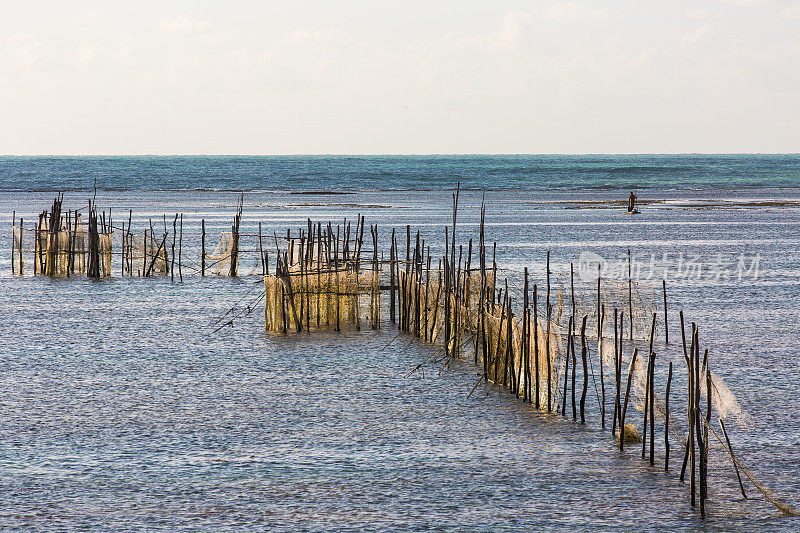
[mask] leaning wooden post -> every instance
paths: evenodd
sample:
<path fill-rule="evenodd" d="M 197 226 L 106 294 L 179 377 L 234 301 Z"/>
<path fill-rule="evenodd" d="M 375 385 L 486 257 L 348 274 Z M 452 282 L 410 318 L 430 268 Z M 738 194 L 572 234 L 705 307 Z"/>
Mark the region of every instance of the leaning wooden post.
<path fill-rule="evenodd" d="M 128 231 L 127 231 L 129 244 L 128 251 L 128 273 L 129 277 L 132 277 L 133 261 L 134 250 L 133 247 L 133 235 L 131 231 L 132 225 L 132 209 L 129 209 Z M 76 214 L 76 225 L 77 223 L 77 212 Z"/>
<path fill-rule="evenodd" d="M 742 494 L 745 499 L 748 499 L 744 489 L 739 470 L 734 454 L 731 443 L 729 438 L 723 421 L 720 416 L 719 422 L 723 435 L 727 443 L 728 450 L 732 458 L 732 462 L 736 473 L 740 488 Z"/>
<path fill-rule="evenodd" d="M 700 485 L 700 506 L 701 516 L 705 517 L 705 504 L 707 497 L 707 481 L 708 425 L 707 421 L 702 418 L 699 406 L 701 401 L 700 392 L 700 388 L 698 385 L 697 389 L 697 403 L 698 435 L 702 434 L 702 440 L 698 437 L 698 443 L 700 451 L 699 477 Z M 710 376 L 707 370 L 707 348 L 704 354 L 704 364 L 707 383 L 708 399 L 707 414 L 710 415 Z M 697 357 L 698 384 L 700 383 L 699 344 L 698 342 Z"/>
<path fill-rule="evenodd" d="M 576 353 L 574 340 L 575 336 L 576 325 L 573 323 L 573 329 L 570 333 L 569 340 L 571 344 L 572 360 L 571 383 L 571 397 L 573 420 L 577 420 L 576 403 Z"/>
<path fill-rule="evenodd" d="M 562 417 L 566 415 L 567 392 L 569 375 L 569 363 L 571 346 L 572 330 L 573 332 L 572 321 L 572 317 L 570 317 L 568 322 L 567 341 L 567 349 L 565 358 L 564 375 L 564 382 L 563 395 L 561 407 L 561 411 Z"/>
<path fill-rule="evenodd" d="M 687 352 L 685 330 L 683 313 L 682 309 L 679 313 L 681 328 L 682 340 L 682 344 L 685 363 L 687 367 L 687 392 L 688 396 L 687 407 L 687 421 L 691 423 L 690 409 L 691 405 L 691 363 Z M 688 428 L 684 446 L 684 455 L 680 472 L 679 478 L 681 482 L 684 482 L 688 459 L 690 454 L 690 437 Z"/>
<path fill-rule="evenodd" d="M 645 399 L 643 411 L 644 415 L 642 438 L 642 458 L 645 458 L 646 444 L 647 425 L 648 419 L 648 410 L 650 415 L 651 429 L 654 419 L 653 384 L 651 377 L 651 372 L 653 368 L 655 355 L 653 350 L 653 346 L 656 318 L 656 313 L 653 313 L 650 335 L 649 351 L 646 370 L 645 389 Z M 653 446 L 653 432 L 651 431 L 650 440 L 651 438 L 651 450 Z M 651 452 L 651 465 L 652 463 L 652 450 Z"/>
<path fill-rule="evenodd" d="M 670 415 L 669 406 L 670 388 L 672 379 L 673 363 L 670 361 L 669 365 L 667 382 L 665 396 L 665 471 L 669 471 L 669 455 L 670 451 L 669 438 L 669 417 Z"/>
<path fill-rule="evenodd" d="M 582 322 L 581 331 L 582 357 L 583 385 L 580 400 L 580 408 L 581 424 L 585 424 L 585 403 L 588 387 L 588 375 L 587 352 L 588 352 L 586 340 L 586 324 L 588 315 L 584 315 Z"/>
<path fill-rule="evenodd" d="M 622 451 L 624 447 L 625 433 L 625 417 L 629 399 L 632 380 L 636 360 L 638 352 L 638 348 L 635 348 L 630 363 L 627 382 L 624 403 L 620 417 L 620 450 Z"/>
<path fill-rule="evenodd" d="M 172 262 L 170 268 L 171 282 L 174 282 L 174 277 L 175 255 L 177 236 L 177 225 L 178 215 L 176 212 L 173 222 L 173 237 L 171 249 L 171 254 Z"/>

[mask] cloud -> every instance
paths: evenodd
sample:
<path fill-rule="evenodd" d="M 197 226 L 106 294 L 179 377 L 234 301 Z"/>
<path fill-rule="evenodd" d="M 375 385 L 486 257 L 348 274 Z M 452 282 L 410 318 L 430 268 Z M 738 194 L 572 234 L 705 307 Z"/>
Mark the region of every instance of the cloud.
<path fill-rule="evenodd" d="M 301 28 L 293 31 L 284 38 L 284 42 L 288 44 L 314 44 L 323 45 L 344 44 L 351 40 L 348 32 L 333 28 L 312 29 L 306 28 Z"/>
<path fill-rule="evenodd" d="M 70 59 L 75 63 L 79 65 L 86 65 L 92 62 L 95 58 L 97 54 L 97 48 L 94 44 L 87 42 L 81 42 L 73 51 L 70 55 Z"/>
<path fill-rule="evenodd" d="M 784 7 L 781 11 L 781 17 L 787 19 L 800 19 L 800 5 L 793 5 Z"/>
<path fill-rule="evenodd" d="M 746 7 L 752 7 L 764 5 L 771 3 L 771 0 L 727 0 L 727 3 L 739 6 Z"/>
<path fill-rule="evenodd" d="M 713 33 L 711 27 L 707 26 L 703 26 L 698 28 L 692 32 L 682 35 L 680 42 L 683 47 L 689 47 L 694 46 L 706 39 L 707 37 Z"/>
<path fill-rule="evenodd" d="M 593 23 L 602 22 L 609 18 L 608 14 L 601 10 L 590 8 L 576 2 L 559 2 L 551 6 L 546 10 L 545 15 L 550 20 L 561 22 L 576 22 L 580 21 Z"/>
<path fill-rule="evenodd" d="M 183 32 L 200 31 L 209 28 L 211 24 L 209 21 L 200 19 L 190 18 L 184 15 L 178 15 L 171 17 L 163 17 L 160 22 L 160 27 L 162 31 L 169 32 Z"/>
<path fill-rule="evenodd" d="M 501 26 L 497 31 L 462 37 L 458 37 L 451 35 L 445 36 L 444 45 L 451 48 L 472 48 L 482 52 L 491 52 L 506 51 L 516 48 L 528 38 L 534 34 L 534 19 L 530 13 L 511 11 L 505 13 Z"/>
<path fill-rule="evenodd" d="M 711 15 L 711 11 L 705 8 L 701 7 L 693 7 L 686 10 L 686 16 L 691 19 L 703 19 L 707 18 Z"/>
<path fill-rule="evenodd" d="M 31 36 L 18 33 L 11 36 L 6 39 L 14 61 L 18 67 L 27 70 L 34 68 L 41 58 L 41 51 L 42 47 L 40 42 Z"/>

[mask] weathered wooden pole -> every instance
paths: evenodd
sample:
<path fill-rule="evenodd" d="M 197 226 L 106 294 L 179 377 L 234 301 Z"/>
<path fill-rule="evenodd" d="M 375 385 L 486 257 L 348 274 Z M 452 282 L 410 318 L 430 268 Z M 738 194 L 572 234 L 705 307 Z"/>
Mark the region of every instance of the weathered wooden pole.
<path fill-rule="evenodd" d="M 176 212 L 173 222 L 173 235 L 171 251 L 171 255 L 172 261 L 171 268 L 169 268 L 171 277 L 171 282 L 174 282 L 174 274 L 176 242 L 177 238 L 177 225 L 178 215 Z"/>
<path fill-rule="evenodd" d="M 619 318 L 619 351 L 617 359 L 618 371 L 620 378 L 620 390 L 621 388 L 622 371 L 623 353 L 624 329 L 624 312 L 620 311 Z M 623 406 L 622 400 L 622 396 L 620 393 L 620 398 L 618 404 L 619 412 L 617 415 L 618 422 L 621 418 Z"/>
<path fill-rule="evenodd" d="M 638 348 L 634 348 L 634 349 L 629 368 L 624 403 L 620 418 L 620 450 L 622 451 L 624 447 L 625 433 L 625 417 L 629 399 L 632 380 L 635 367 L 635 364 L 638 352 Z"/>
<path fill-rule="evenodd" d="M 650 335 L 649 350 L 646 370 L 645 389 L 645 399 L 643 411 L 644 415 L 644 419 L 642 429 L 642 458 L 644 458 L 646 450 L 648 413 L 650 413 L 651 428 L 654 420 L 653 383 L 651 377 L 655 355 L 653 348 L 654 337 L 656 318 L 656 313 L 653 313 Z M 654 444 L 652 430 L 650 437 L 651 450 Z M 651 465 L 652 463 L 652 450 L 651 452 Z"/>
<path fill-rule="evenodd" d="M 182 227 L 183 215 L 181 212 L 180 216 L 179 233 L 180 231 L 179 240 L 178 263 L 179 279 L 182 284 Z M 238 222 L 237 224 L 237 241 L 238 239 Z M 238 248 L 237 250 L 237 256 L 238 254 Z"/>
<path fill-rule="evenodd" d="M 262 276 L 266 275 L 265 266 L 263 246 L 262 227 L 260 220 L 258 226 L 259 248 L 259 255 L 260 261 L 262 268 Z"/>
<path fill-rule="evenodd" d="M 614 358 L 613 358 L 615 374 L 615 383 L 616 391 L 612 427 L 612 433 L 616 433 L 618 418 L 620 398 L 620 372 L 618 360 L 618 356 L 619 352 L 618 347 L 619 342 L 618 335 L 619 330 L 618 327 L 618 310 L 614 307 Z"/>
<path fill-rule="evenodd" d="M 534 284 L 533 291 L 533 331 L 534 353 L 534 381 L 535 379 L 534 388 L 535 402 L 537 409 L 541 409 L 540 396 L 540 378 L 539 359 L 540 355 L 539 351 L 538 334 L 538 311 L 537 284 Z"/>
<path fill-rule="evenodd" d="M 572 331 L 573 331 L 572 324 L 572 316 L 569 319 L 566 344 L 567 344 L 567 348 L 564 366 L 564 381 L 563 394 L 561 406 L 561 411 L 562 417 L 566 415 L 567 392 L 569 375 L 569 368 Z"/>
<path fill-rule="evenodd" d="M 528 401 L 531 399 L 530 390 L 530 384 L 531 380 L 530 371 L 529 328 L 528 290 L 528 270 L 525 266 L 524 271 L 523 296 L 523 310 L 522 333 L 522 341 L 521 345 L 522 353 L 522 364 L 524 365 L 523 380 L 523 401 Z"/>
<path fill-rule="evenodd" d="M 573 323 L 569 338 L 571 344 L 572 360 L 571 383 L 571 397 L 573 420 L 577 420 L 576 399 L 576 353 L 574 340 L 575 336 L 576 325 Z"/>
<path fill-rule="evenodd" d="M 723 435 L 727 443 L 728 450 L 732 458 L 732 461 L 740 488 L 742 494 L 745 499 L 747 499 L 747 497 L 741 478 L 730 440 L 727 433 L 724 423 L 720 416 L 719 422 Z"/>
<path fill-rule="evenodd" d="M 550 277 L 550 252 L 547 250 L 546 267 L 547 290 L 546 305 L 546 315 L 547 320 L 546 329 L 546 337 L 545 341 L 546 345 L 546 354 L 545 354 L 547 365 L 547 398 L 548 412 L 552 412 L 552 387 L 551 383 L 552 379 L 551 358 L 550 349 L 550 341 L 551 321 L 552 307 L 550 303 L 550 294 L 551 290 Z"/>
<path fill-rule="evenodd" d="M 339 260 L 339 249 L 340 229 L 337 224 L 337 231 L 334 243 L 334 259 L 335 283 L 336 305 L 336 325 L 335 330 L 340 332 L 340 298 L 341 300 L 339 282 L 339 268 L 338 264 Z"/>
<path fill-rule="evenodd" d="M 23 250 L 23 242 L 24 230 L 23 219 L 21 216 L 19 226 L 19 252 L 18 256 L 19 260 L 18 267 L 18 272 L 21 277 L 24 273 Z"/>
<path fill-rule="evenodd" d="M 682 343 L 684 358 L 687 370 L 687 420 L 691 426 L 691 370 L 691 361 L 687 351 L 684 318 L 682 309 L 679 313 L 681 327 Z M 687 433 L 684 446 L 684 456 L 682 462 L 681 470 L 679 476 L 681 482 L 685 482 L 685 476 L 688 460 L 690 453 L 690 427 L 687 425 Z"/>
<path fill-rule="evenodd" d="M 669 456 L 670 452 L 669 435 L 669 422 L 670 412 L 669 408 L 670 390 L 672 378 L 673 365 L 670 360 L 669 365 L 667 382 L 665 396 L 665 471 L 669 471 Z"/>
<path fill-rule="evenodd" d="M 572 311 L 573 327 L 577 330 L 577 321 L 575 296 L 574 283 L 574 266 L 572 262 L 570 264 L 570 283 L 571 297 Z M 573 355 L 574 358 L 574 352 Z"/>
<path fill-rule="evenodd" d="M 15 211 L 12 211 L 12 247 L 11 245 L 12 253 L 11 257 L 12 277 L 15 273 L 15 249 L 16 245 L 14 237 L 14 230 L 16 222 Z M 21 236 L 21 231 L 20 234 Z"/>
<path fill-rule="evenodd" d="M 692 342 L 690 350 L 690 364 L 689 371 L 691 377 L 689 383 L 689 420 L 690 452 L 690 503 L 694 508 L 696 501 L 696 482 L 695 478 L 696 468 L 695 436 L 696 424 L 696 414 L 695 391 L 697 384 L 695 377 L 695 356 L 694 356 L 696 345 L 695 329 L 696 325 L 692 322 L 691 336 Z"/>
<path fill-rule="evenodd" d="M 583 385 L 580 400 L 580 408 L 581 424 L 585 424 L 585 403 L 588 387 L 588 366 L 587 362 L 588 350 L 586 340 L 586 324 L 588 315 L 584 315 L 582 322 L 581 331 L 582 357 Z"/>
<path fill-rule="evenodd" d="M 205 223 L 204 219 L 201 219 L 201 276 L 204 277 L 205 275 L 205 260 L 206 256 L 205 251 L 205 238 L 206 234 L 205 229 Z"/>
<path fill-rule="evenodd" d="M 602 304 L 598 318 L 599 322 L 598 331 L 598 356 L 600 368 L 601 396 L 601 427 L 605 429 L 605 406 L 606 400 L 604 378 L 604 364 L 603 345 L 602 343 L 603 339 L 602 332 L 605 315 L 605 308 Z"/>
<path fill-rule="evenodd" d="M 669 338 L 668 319 L 667 304 L 666 285 L 666 281 L 662 280 L 663 297 L 664 307 L 664 324 L 665 344 L 669 344 Z"/>
<path fill-rule="evenodd" d="M 390 322 L 395 323 L 395 267 L 395 228 L 392 228 L 390 247 L 390 257 L 389 261 L 390 271 Z"/>

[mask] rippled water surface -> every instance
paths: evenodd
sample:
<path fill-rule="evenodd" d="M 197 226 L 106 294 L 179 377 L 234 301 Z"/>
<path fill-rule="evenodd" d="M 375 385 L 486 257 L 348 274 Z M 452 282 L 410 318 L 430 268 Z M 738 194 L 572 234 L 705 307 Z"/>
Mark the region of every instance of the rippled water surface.
<path fill-rule="evenodd" d="M 712 450 L 708 520 L 689 507 L 687 487 L 676 480 L 681 445 L 674 441 L 670 472 L 663 472 L 663 444 L 659 441 L 655 468 L 642 461 L 635 446 L 619 453 L 609 433 L 600 428 L 596 403 L 589 401 L 587 426 L 543 412 L 482 384 L 469 396 L 479 376 L 468 359 L 442 371 L 440 364 L 409 373 L 433 348 L 398 335 L 385 318 L 382 330 L 264 336 L 262 306 L 214 334 L 212 323 L 248 292 L 257 296 L 257 276 L 234 279 L 195 276 L 201 218 L 206 220 L 209 247 L 234 216 L 235 192 L 100 191 L 97 200 L 119 220 L 132 208 L 134 225 L 184 212 L 185 282 L 119 277 L 99 282 L 10 277 L 9 232 L 0 251 L 0 303 L 3 309 L 0 384 L 0 528 L 49 530 L 108 529 L 458 530 L 625 529 L 798 530 L 798 520 L 783 518 L 749 485 L 750 501 L 742 501 L 733 472 L 721 449 Z M 584 250 L 615 260 L 627 254 L 697 254 L 710 263 L 718 252 L 731 256 L 760 254 L 761 273 L 758 280 L 670 280 L 670 304 L 699 324 L 715 371 L 726 381 L 752 418 L 749 428 L 731 424 L 733 445 L 760 479 L 793 505 L 800 505 L 800 411 L 795 400 L 800 386 L 797 343 L 800 312 L 800 211 L 790 203 L 800 197 L 794 190 L 757 188 L 746 192 L 650 191 L 641 216 L 630 217 L 611 204 L 624 198 L 619 191 L 491 192 L 487 194 L 487 238 L 497 242 L 497 263 L 515 270 L 528 266 L 536 283 L 542 283 L 544 252 L 551 250 L 554 270 L 565 272 Z M 300 195 L 283 192 L 246 193 L 243 232 L 254 235 L 259 221 L 266 235 L 305 225 L 306 218 L 335 221 L 361 213 L 380 225 L 381 239 L 410 223 L 439 254 L 450 209 L 450 190 L 432 191 L 372 191 L 343 195 Z M 0 192 L 0 216 L 7 229 L 13 215 L 30 220 L 53 200 L 51 192 Z M 463 192 L 458 240 L 476 237 L 480 192 Z M 64 206 L 81 207 L 88 198 L 68 192 Z M 662 359 L 683 365 L 678 353 L 666 350 Z M 672 397 L 676 409 L 686 409 L 680 390 Z M 670 339 L 680 338 L 676 319 L 670 326 Z M 687 205 L 699 202 L 711 205 L 703 210 Z"/>

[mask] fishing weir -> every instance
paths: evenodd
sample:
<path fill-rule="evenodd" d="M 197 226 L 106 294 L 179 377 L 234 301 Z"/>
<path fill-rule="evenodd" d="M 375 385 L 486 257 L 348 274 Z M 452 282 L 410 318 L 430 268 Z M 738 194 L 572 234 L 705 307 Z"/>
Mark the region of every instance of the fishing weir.
<path fill-rule="evenodd" d="M 263 289 L 242 308 L 233 307 L 214 324 L 218 330 L 251 313 L 263 301 L 265 333 L 272 335 L 328 330 L 397 328 L 397 335 L 416 340 L 428 348 L 428 356 L 414 370 L 430 364 L 444 369 L 458 361 L 472 361 L 480 376 L 469 393 L 471 397 L 482 383 L 487 390 L 499 389 L 543 411 L 608 430 L 620 452 L 633 445 L 647 464 L 661 467 L 687 486 L 689 504 L 705 517 L 709 498 L 709 456 L 714 451 L 726 456 L 743 497 L 747 499 L 746 480 L 785 516 L 798 513 L 762 483 L 733 450 L 725 422 L 747 425 L 747 415 L 723 381 L 712 371 L 713 357 L 702 341 L 700 325 L 685 320 L 683 310 L 670 314 L 666 282 L 654 283 L 633 280 L 629 258 L 627 280 L 604 279 L 599 265 L 592 282 L 574 272 L 551 271 L 549 251 L 538 279 L 528 272 L 505 269 L 496 262 L 496 243 L 488 244 L 485 234 L 486 204 L 481 204 L 478 236 L 464 238 L 458 225 L 459 193 L 453 193 L 452 224 L 443 228 L 444 253 L 435 252 L 409 224 L 401 234 L 393 228 L 388 246 L 380 246 L 377 223 L 368 227 L 364 215 L 341 223 L 307 221 L 305 228 L 269 236 L 241 234 L 240 227 L 244 202 L 240 196 L 229 232 L 223 232 L 214 251 L 206 254 L 206 220 L 201 220 L 200 261 L 189 261 L 183 255 L 183 215 L 172 218 L 134 232 L 131 215 L 117 228 L 110 215 L 89 202 L 87 211 L 63 211 L 61 194 L 30 228 L 13 218 L 12 274 L 57 277 L 111 278 L 114 263 L 122 276 L 166 276 L 181 282 L 184 274 L 240 277 L 240 258 L 245 254 L 256 257 L 256 274 L 263 278 Z M 669 340 L 669 321 L 680 324 L 681 338 Z M 257 242 L 257 247 L 241 248 L 243 236 Z M 115 231 L 121 250 L 112 252 Z M 270 252 L 276 263 L 270 273 Z"/>

